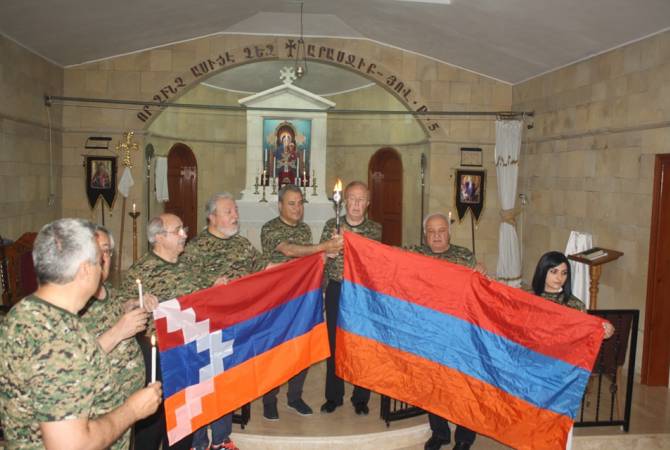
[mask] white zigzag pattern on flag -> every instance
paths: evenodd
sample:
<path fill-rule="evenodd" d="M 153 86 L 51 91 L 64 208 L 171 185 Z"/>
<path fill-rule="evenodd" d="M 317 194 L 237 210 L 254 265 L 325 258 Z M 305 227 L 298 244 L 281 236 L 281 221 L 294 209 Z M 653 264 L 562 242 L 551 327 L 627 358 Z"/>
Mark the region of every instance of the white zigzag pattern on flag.
<path fill-rule="evenodd" d="M 210 380 L 186 388 L 185 397 L 185 404 L 175 410 L 176 424 L 173 428 L 167 431 L 170 442 L 176 442 L 176 440 L 193 432 L 191 419 L 202 413 L 202 398 L 206 395 L 214 392 L 214 383 L 211 378 Z"/>
<path fill-rule="evenodd" d="M 209 349 L 210 360 L 210 364 L 201 368 L 199 372 L 199 381 L 202 382 L 210 379 L 224 371 L 224 366 L 223 359 L 228 356 L 233 354 L 233 346 L 234 340 L 230 340 L 222 342 L 222 331 L 220 330 L 196 340 L 196 347 L 199 354 Z"/>
<path fill-rule="evenodd" d="M 209 335 L 209 318 L 200 322 L 196 322 L 195 312 L 192 307 L 181 311 L 181 306 L 177 299 L 173 299 L 168 301 L 160 303 L 158 307 L 154 310 L 154 321 L 164 317 L 167 322 L 167 331 L 170 332 L 181 330 L 183 335 L 185 344 L 196 340 L 204 336 Z"/>

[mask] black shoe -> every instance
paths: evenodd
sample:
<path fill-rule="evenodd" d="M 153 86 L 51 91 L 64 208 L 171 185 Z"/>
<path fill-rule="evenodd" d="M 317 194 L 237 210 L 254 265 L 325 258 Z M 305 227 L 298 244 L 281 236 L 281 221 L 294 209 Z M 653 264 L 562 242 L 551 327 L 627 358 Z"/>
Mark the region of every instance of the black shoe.
<path fill-rule="evenodd" d="M 343 402 L 341 399 L 339 402 L 328 400 L 320 407 L 321 412 L 330 413 L 332 413 L 337 407 L 342 406 Z"/>
<path fill-rule="evenodd" d="M 354 404 L 355 413 L 358 415 L 368 415 L 369 411 L 369 409 L 366 403 L 359 402 Z"/>
<path fill-rule="evenodd" d="M 279 417 L 276 403 L 272 404 L 264 404 L 263 407 L 263 417 L 267 420 L 271 421 L 275 421 L 279 420 Z"/>
<path fill-rule="evenodd" d="M 288 407 L 292 409 L 302 416 L 308 416 L 314 414 L 311 408 L 300 398 L 292 402 L 288 402 Z"/>
<path fill-rule="evenodd" d="M 438 450 L 444 445 L 446 445 L 450 443 L 450 439 L 443 439 L 436 435 L 437 434 L 432 434 L 432 435 L 428 441 L 427 440 L 424 446 L 424 450 Z"/>
<path fill-rule="evenodd" d="M 460 442 L 456 442 L 455 447 L 454 445 L 453 450 L 468 450 L 470 449 L 472 444 L 468 443 Z"/>

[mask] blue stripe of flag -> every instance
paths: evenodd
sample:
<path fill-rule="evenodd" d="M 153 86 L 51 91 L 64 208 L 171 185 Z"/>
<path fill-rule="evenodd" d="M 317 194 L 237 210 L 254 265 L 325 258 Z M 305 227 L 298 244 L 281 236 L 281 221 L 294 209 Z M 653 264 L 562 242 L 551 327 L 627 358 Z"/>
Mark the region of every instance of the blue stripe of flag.
<path fill-rule="evenodd" d="M 223 359 L 224 371 L 232 368 L 287 341 L 307 333 L 323 320 L 321 289 L 316 289 L 257 316 L 224 329 L 221 334 L 223 342 L 233 339 L 233 354 Z M 163 382 L 163 388 L 165 399 L 189 386 L 200 383 L 199 370 L 210 363 L 209 349 L 198 354 L 197 345 L 195 341 L 160 353 Z"/>
<path fill-rule="evenodd" d="M 490 332 L 464 320 L 413 303 L 380 293 L 344 279 L 341 293 L 338 326 L 346 331 L 378 341 L 383 344 L 418 356 L 451 368 L 503 390 L 538 407 L 562 414 L 574 419 L 590 374 L 586 370 L 533 351 L 513 341 Z"/>

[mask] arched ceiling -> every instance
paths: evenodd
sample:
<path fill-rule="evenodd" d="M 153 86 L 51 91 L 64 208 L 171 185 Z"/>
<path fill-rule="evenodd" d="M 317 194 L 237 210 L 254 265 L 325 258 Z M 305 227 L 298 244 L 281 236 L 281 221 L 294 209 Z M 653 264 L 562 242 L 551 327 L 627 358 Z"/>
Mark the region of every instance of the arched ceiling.
<path fill-rule="evenodd" d="M 304 35 L 366 39 L 420 54 L 513 84 L 670 28 L 670 0 L 304 0 Z M 106 0 L 1 0 L 0 33 L 53 62 L 65 67 L 218 33 L 297 35 L 299 5 L 293 1 L 263 0 Z"/>
<path fill-rule="evenodd" d="M 283 60 L 263 61 L 235 67 L 222 72 L 210 78 L 202 84 L 209 86 L 249 94 L 263 91 L 281 84 L 280 76 L 280 70 L 285 67 L 293 67 L 293 61 Z M 308 74 L 304 78 L 295 80 L 292 84 L 321 96 L 327 96 L 355 90 L 374 85 L 371 81 L 351 71 L 344 70 L 332 65 L 314 62 L 307 62 Z"/>

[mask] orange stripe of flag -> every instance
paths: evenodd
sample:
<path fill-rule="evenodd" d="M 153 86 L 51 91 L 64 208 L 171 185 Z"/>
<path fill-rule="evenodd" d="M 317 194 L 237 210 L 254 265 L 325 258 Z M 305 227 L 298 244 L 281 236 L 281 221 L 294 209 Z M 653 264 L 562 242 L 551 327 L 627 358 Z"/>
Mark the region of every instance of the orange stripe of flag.
<path fill-rule="evenodd" d="M 310 332 L 288 341 L 237 366 L 223 372 L 214 378 L 214 392 L 202 398 L 202 407 L 204 412 L 191 418 L 192 430 L 194 431 L 210 423 L 228 413 L 259 397 L 275 387 L 282 384 L 310 365 L 327 358 L 330 354 L 328 342 L 326 324 L 322 322 L 314 327 Z M 165 400 L 166 422 L 167 429 L 170 430 L 176 426 L 175 410 L 185 403 L 184 389 Z M 305 348 L 311 349 L 309 353 L 304 351 Z"/>
<path fill-rule="evenodd" d="M 482 430 L 495 439 L 520 450 L 549 449 L 565 449 L 565 437 L 573 423 L 568 417 L 538 408 L 495 387 L 448 367 L 384 345 L 374 340 L 350 333 L 338 328 L 337 335 L 336 369 L 338 376 L 354 384 L 371 389 L 415 406 L 425 409 L 475 431 Z M 356 354 L 355 360 L 349 354 Z"/>

